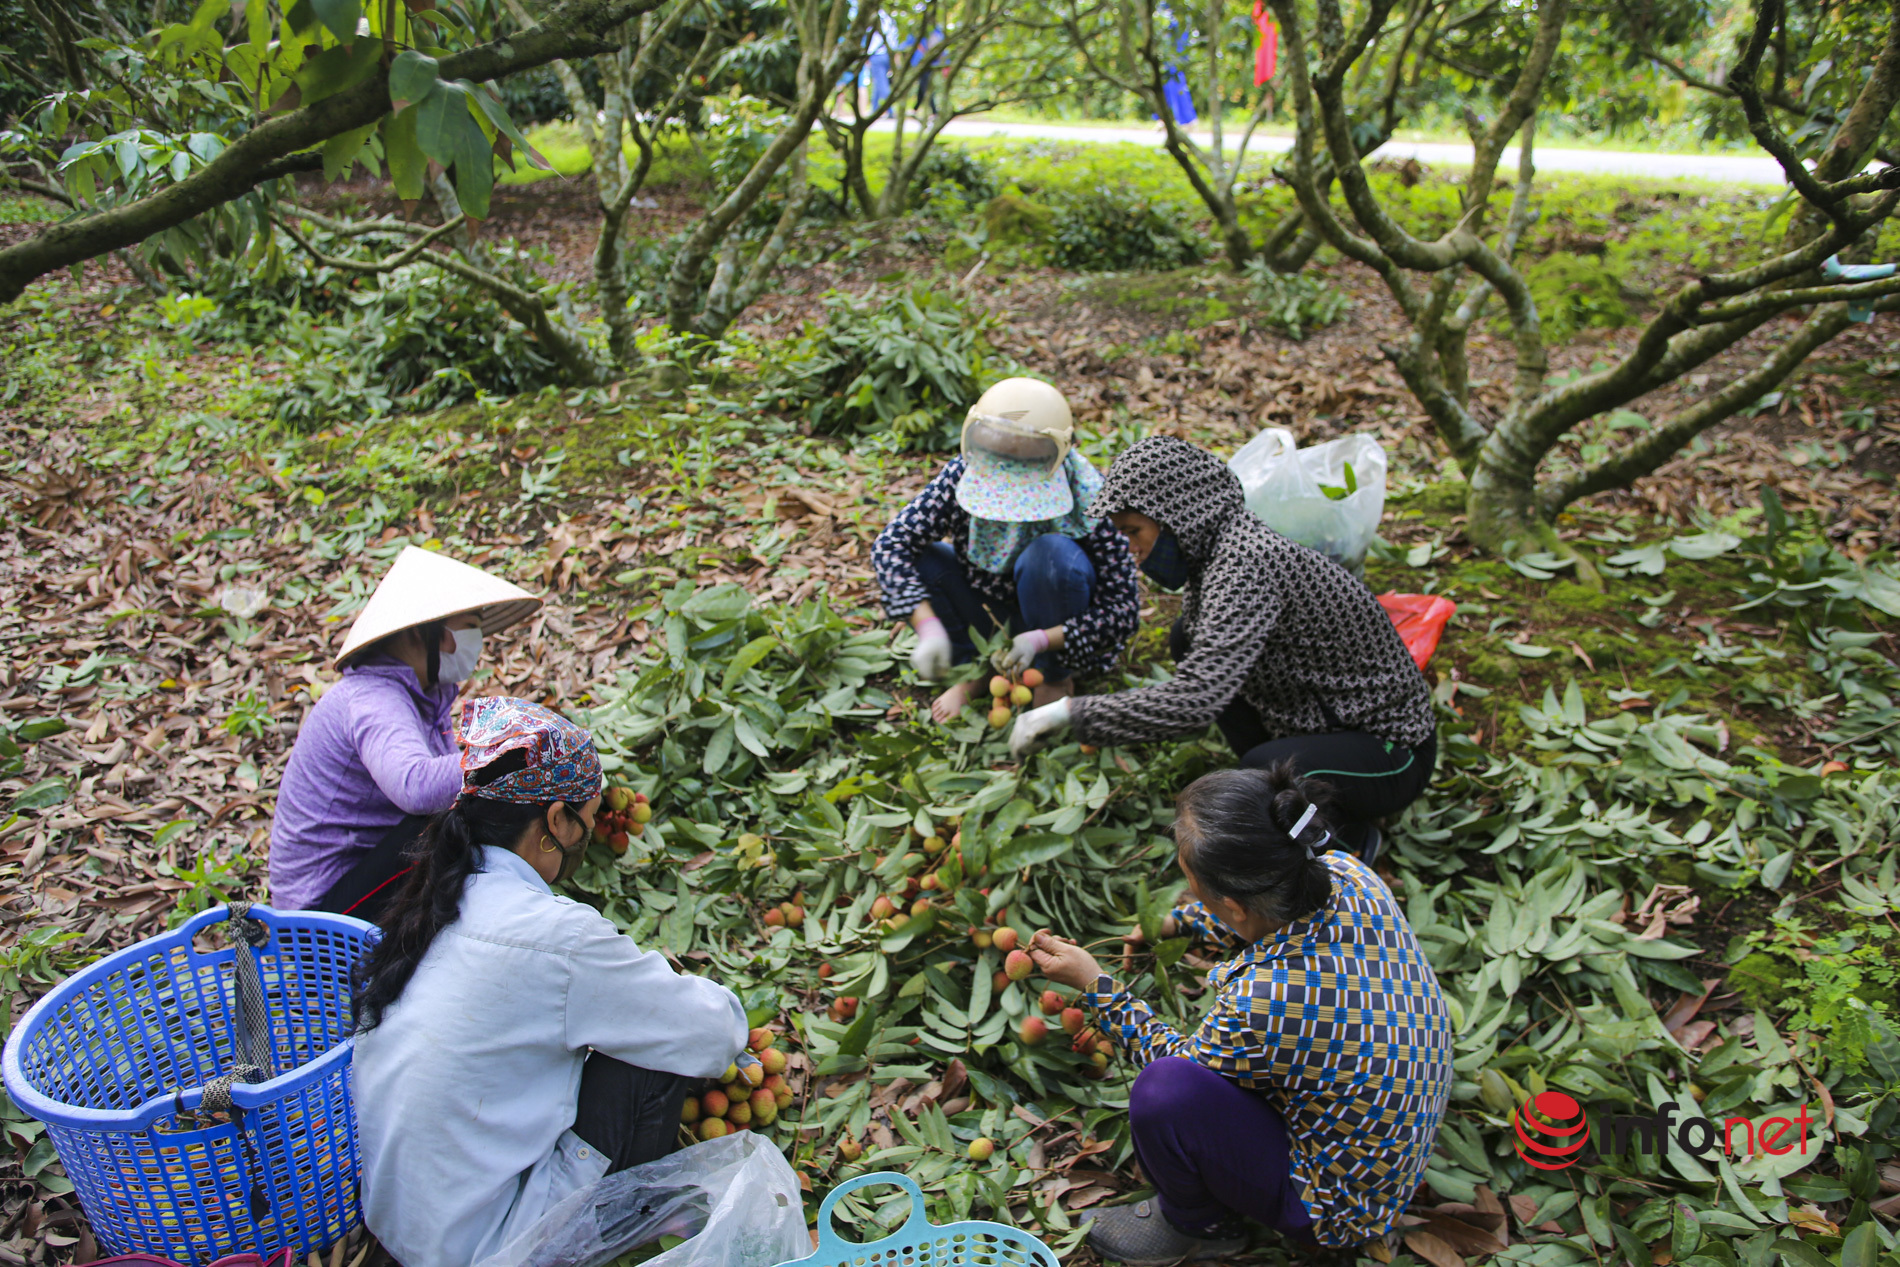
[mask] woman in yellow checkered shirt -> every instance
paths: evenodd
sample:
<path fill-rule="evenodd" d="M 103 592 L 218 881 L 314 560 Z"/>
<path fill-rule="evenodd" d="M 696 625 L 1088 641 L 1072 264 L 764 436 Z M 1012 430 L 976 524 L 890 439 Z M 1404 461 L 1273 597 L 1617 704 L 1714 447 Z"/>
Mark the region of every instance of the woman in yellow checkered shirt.
<path fill-rule="evenodd" d="M 1131 1090 L 1130 1118 L 1136 1154 L 1159 1198 L 1103 1211 L 1090 1224 L 1090 1243 L 1106 1259 L 1137 1265 L 1223 1257 L 1246 1246 L 1242 1215 L 1306 1243 L 1347 1247 L 1384 1235 L 1405 1208 L 1432 1152 L 1452 1077 L 1452 1032 L 1439 984 L 1388 888 L 1366 865 L 1333 843 L 1319 800 L 1325 790 L 1282 765 L 1271 770 L 1233 769 L 1208 774 L 1180 794 L 1174 828 L 1178 862 L 1197 901 L 1172 912 L 1162 931 L 1215 942 L 1228 956 L 1207 976 L 1212 1001 L 1205 1019 L 1191 1035 L 1170 1028 L 1074 943 L 1040 931 L 1030 949 L 1045 977 L 1083 991 L 1081 1003 L 1102 1030 L 1142 1068 Z"/>

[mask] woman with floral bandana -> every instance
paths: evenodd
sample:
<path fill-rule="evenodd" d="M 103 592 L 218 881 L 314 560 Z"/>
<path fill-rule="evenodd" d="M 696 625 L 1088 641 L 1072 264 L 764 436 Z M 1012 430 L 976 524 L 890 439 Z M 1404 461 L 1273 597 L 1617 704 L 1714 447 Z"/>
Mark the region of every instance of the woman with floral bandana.
<path fill-rule="evenodd" d="M 405 1267 L 467 1267 L 497 1251 L 565 1197 L 603 1176 L 665 1155 L 676 1137 L 682 1104 L 694 1084 L 743 1059 L 748 1025 L 734 992 L 712 981 L 676 972 L 663 955 L 635 944 L 598 911 L 552 891 L 578 869 L 601 797 L 602 769 L 588 733 L 544 707 L 517 699 L 483 698 L 463 703 L 456 724 L 462 767 L 461 793 L 424 831 L 411 869 L 383 915 L 384 936 L 357 970 L 354 1078 L 365 1222 Z"/>

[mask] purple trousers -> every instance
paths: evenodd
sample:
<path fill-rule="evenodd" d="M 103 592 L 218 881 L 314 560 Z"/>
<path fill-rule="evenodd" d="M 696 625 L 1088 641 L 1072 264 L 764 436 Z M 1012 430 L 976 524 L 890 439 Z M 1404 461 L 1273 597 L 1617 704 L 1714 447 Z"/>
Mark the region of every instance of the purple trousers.
<path fill-rule="evenodd" d="M 1244 1088 L 1214 1071 L 1185 1058 L 1163 1057 L 1147 1065 L 1135 1079 L 1129 1104 L 1134 1149 L 1144 1173 L 1157 1191 L 1164 1216 L 1178 1229 L 1193 1236 L 1237 1215 L 1247 1217 L 1302 1243 L 1310 1243 L 1312 1222 L 1290 1177 L 1291 1153 L 1287 1128 L 1280 1114 L 1262 1095 Z"/>

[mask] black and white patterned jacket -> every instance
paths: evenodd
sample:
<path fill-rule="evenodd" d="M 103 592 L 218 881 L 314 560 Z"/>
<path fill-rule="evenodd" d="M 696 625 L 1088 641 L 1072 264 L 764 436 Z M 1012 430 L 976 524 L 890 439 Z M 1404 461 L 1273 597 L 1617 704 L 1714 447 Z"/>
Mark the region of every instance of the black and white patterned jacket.
<path fill-rule="evenodd" d="M 1081 741 L 1102 744 L 1151 741 L 1203 731 L 1238 694 L 1258 710 L 1270 739 L 1299 734 L 1363 731 L 1405 746 L 1418 746 L 1435 732 L 1430 689 L 1385 611 L 1364 585 L 1323 555 L 1277 534 L 1246 510 L 1240 481 L 1220 458 L 1174 437 L 1149 437 L 1118 456 L 1088 513 L 1104 518 L 1127 509 L 1146 515 L 1173 532 L 1190 574 L 1182 615 L 1191 649 L 1166 683 L 1111 694 L 1076 697 L 1071 706 L 1071 724 Z"/>
<path fill-rule="evenodd" d="M 928 595 L 915 559 L 927 545 L 949 539 L 974 589 L 995 614 L 1012 612 L 1016 602 L 1014 577 L 985 572 L 969 560 L 970 516 L 956 500 L 956 489 L 966 467 L 961 456 L 951 460 L 882 531 L 872 547 L 873 566 L 887 616 L 895 621 L 907 617 Z M 1139 625 L 1139 587 L 1136 569 L 1125 539 L 1105 517 L 1078 543 L 1094 565 L 1096 580 L 1088 610 L 1064 624 L 1063 662 L 1082 674 L 1107 672 Z"/>

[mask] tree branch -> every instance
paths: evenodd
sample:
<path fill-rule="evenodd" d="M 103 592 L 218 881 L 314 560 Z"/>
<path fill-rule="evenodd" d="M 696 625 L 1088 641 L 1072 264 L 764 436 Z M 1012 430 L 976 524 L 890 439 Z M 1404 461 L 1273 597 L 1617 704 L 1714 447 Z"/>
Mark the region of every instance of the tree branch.
<path fill-rule="evenodd" d="M 1695 436 L 1763 396 L 1793 372 L 1812 351 L 1830 340 L 1850 323 L 1845 305 L 1829 305 L 1812 314 L 1799 330 L 1759 366 L 1661 424 L 1645 436 L 1585 470 L 1540 490 L 1539 503 L 1548 518 L 1577 500 L 1611 488 L 1626 486 L 1658 468 Z"/>
<path fill-rule="evenodd" d="M 121 206 L 53 225 L 31 238 L 0 251 L 0 303 L 16 299 L 28 283 L 48 272 L 106 254 L 187 222 L 287 172 L 283 164 L 294 156 L 310 163 L 310 170 L 321 165 L 318 155 L 300 155 L 339 135 L 373 124 L 391 110 L 386 71 L 379 69 L 358 87 L 260 123 L 183 180 Z M 440 59 L 441 78 L 489 81 L 559 59 L 611 49 L 602 34 L 653 5 L 659 0 L 567 0 L 553 8 L 540 26 Z"/>

